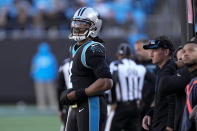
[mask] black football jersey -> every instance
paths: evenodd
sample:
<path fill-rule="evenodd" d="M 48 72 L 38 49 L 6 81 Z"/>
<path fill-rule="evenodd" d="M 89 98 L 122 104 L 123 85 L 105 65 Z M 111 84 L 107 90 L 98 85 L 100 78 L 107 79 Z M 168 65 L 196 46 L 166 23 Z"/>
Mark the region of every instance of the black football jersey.
<path fill-rule="evenodd" d="M 81 88 L 86 88 L 89 86 L 98 79 L 101 78 L 111 78 L 111 74 L 109 68 L 109 67 L 106 62 L 105 49 L 105 48 L 101 43 L 93 41 L 88 41 L 79 46 L 78 46 L 76 42 L 72 48 L 72 56 L 71 67 L 71 71 L 70 78 L 71 76 L 72 87 L 76 89 Z"/>

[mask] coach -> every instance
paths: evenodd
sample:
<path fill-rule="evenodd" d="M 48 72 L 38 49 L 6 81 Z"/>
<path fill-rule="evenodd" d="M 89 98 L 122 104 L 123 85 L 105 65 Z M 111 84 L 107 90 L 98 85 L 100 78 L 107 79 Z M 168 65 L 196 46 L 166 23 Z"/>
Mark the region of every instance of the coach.
<path fill-rule="evenodd" d="M 164 96 L 158 91 L 161 87 L 160 80 L 161 80 L 163 76 L 163 72 L 167 65 L 171 63 L 172 62 L 171 57 L 172 54 L 174 49 L 173 46 L 172 42 L 166 37 L 165 36 L 161 36 L 161 37 L 156 38 L 156 40 L 150 41 L 151 42 L 147 45 L 144 45 L 144 49 L 150 49 L 151 51 L 151 53 L 152 63 L 157 65 L 158 67 L 156 71 L 155 91 L 154 105 L 153 109 L 149 111 L 145 117 L 143 119 L 142 125 L 144 129 L 154 131 L 172 131 L 173 129 L 174 115 L 175 99 L 174 95 L 168 96 Z"/>

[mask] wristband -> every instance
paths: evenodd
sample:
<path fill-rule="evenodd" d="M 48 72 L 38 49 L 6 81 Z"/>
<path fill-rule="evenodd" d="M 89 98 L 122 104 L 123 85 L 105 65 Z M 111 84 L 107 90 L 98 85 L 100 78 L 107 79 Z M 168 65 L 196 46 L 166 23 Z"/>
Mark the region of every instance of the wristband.
<path fill-rule="evenodd" d="M 77 98 L 77 100 L 87 97 L 86 93 L 85 92 L 85 88 L 80 88 L 82 89 L 77 89 L 75 92 L 75 94 Z"/>

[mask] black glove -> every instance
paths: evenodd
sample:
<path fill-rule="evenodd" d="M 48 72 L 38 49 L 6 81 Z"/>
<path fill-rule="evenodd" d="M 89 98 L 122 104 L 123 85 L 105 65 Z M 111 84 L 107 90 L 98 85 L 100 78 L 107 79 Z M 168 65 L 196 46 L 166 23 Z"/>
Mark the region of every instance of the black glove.
<path fill-rule="evenodd" d="M 77 89 L 75 93 L 76 95 L 77 100 L 81 100 L 87 97 L 85 90 L 85 88 L 79 88 L 81 89 Z"/>
<path fill-rule="evenodd" d="M 69 100 L 67 96 L 67 94 L 68 94 L 74 90 L 75 89 L 69 89 L 65 90 L 65 91 L 61 93 L 60 98 L 60 103 L 64 105 L 71 105 L 75 104 L 76 101 Z"/>

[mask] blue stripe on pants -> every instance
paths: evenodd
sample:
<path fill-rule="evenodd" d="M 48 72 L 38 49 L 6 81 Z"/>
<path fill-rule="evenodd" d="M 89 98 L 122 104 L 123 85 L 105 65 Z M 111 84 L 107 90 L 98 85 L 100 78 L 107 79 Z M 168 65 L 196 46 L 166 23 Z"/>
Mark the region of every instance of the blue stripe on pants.
<path fill-rule="evenodd" d="M 99 97 L 97 96 L 95 97 L 89 97 L 89 131 L 99 131 Z"/>

